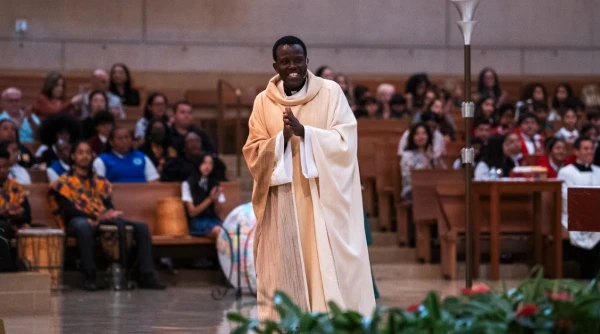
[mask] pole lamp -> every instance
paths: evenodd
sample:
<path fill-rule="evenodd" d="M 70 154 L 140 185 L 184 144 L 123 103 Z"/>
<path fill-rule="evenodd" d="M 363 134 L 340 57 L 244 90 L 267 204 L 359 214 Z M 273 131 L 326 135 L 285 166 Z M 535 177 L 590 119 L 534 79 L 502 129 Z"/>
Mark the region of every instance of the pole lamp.
<path fill-rule="evenodd" d="M 471 37 L 475 26 L 477 22 L 473 20 L 474 14 L 477 7 L 481 0 L 450 0 L 459 12 L 461 19 L 457 24 L 461 31 L 464 39 L 464 89 L 465 99 L 461 106 L 461 113 L 465 123 L 465 147 L 461 151 L 462 162 L 465 166 L 465 179 L 466 239 L 466 285 L 468 289 L 472 286 L 473 270 L 473 256 L 477 256 L 480 254 L 473 254 L 473 221 L 471 212 L 472 202 L 472 193 L 471 184 L 473 172 L 474 151 L 471 145 L 472 123 L 474 115 L 474 104 L 471 100 Z"/>

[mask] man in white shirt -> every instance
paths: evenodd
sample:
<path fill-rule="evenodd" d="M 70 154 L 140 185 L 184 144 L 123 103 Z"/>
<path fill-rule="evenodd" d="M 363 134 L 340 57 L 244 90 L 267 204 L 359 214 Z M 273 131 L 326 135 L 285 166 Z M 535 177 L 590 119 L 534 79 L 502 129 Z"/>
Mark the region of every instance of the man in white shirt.
<path fill-rule="evenodd" d="M 109 111 L 112 112 L 116 119 L 125 119 L 126 115 L 124 111 L 120 97 L 110 92 L 109 89 L 110 78 L 107 72 L 102 69 L 96 69 L 93 73 L 90 84 L 91 86 L 91 90 L 83 94 L 81 108 L 82 112 L 81 119 L 84 119 L 90 115 L 90 108 L 89 93 L 96 90 L 104 92 L 108 99 L 108 103 Z"/>
<path fill-rule="evenodd" d="M 576 163 L 563 167 L 558 173 L 558 179 L 563 181 L 562 189 L 563 207 L 562 223 L 565 228 L 568 228 L 568 221 L 567 200 L 569 187 L 600 187 L 600 168 L 592 164 L 594 156 L 593 141 L 586 137 L 581 137 L 576 140 L 574 144 L 574 151 L 576 158 Z M 574 256 L 581 264 L 581 270 L 582 278 L 588 279 L 594 277 L 597 271 L 600 252 L 600 232 L 569 232 L 570 237 L 570 241 L 573 246 Z"/>
<path fill-rule="evenodd" d="M 22 143 L 29 143 L 34 141 L 40 122 L 39 118 L 31 112 L 31 108 L 22 109 L 22 92 L 17 88 L 11 87 L 6 89 L 2 92 L 1 99 L 3 111 L 0 114 L 0 120 L 5 119 L 9 119 L 14 122 L 18 130 L 19 141 Z"/>
<path fill-rule="evenodd" d="M 445 144 L 444 137 L 439 130 L 440 119 L 438 115 L 430 111 L 426 111 L 421 114 L 421 122 L 425 123 L 430 129 L 433 136 L 432 140 L 433 146 L 433 158 L 438 158 L 442 156 L 445 152 Z M 404 150 L 406 146 L 410 130 L 406 130 L 403 134 L 400 140 L 398 148 L 398 156 L 402 156 Z"/>

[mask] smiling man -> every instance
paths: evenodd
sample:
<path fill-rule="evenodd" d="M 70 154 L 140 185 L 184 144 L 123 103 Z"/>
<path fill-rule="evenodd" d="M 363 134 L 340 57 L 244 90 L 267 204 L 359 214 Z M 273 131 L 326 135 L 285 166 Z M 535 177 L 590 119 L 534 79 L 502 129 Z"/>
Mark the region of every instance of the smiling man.
<path fill-rule="evenodd" d="M 273 47 L 274 68 L 277 75 L 270 80 L 266 89 L 257 96 L 249 122 L 249 136 L 243 150 L 244 155 L 254 179 L 253 206 L 258 221 L 254 246 L 260 319 L 275 319 L 276 315 L 269 302 L 275 290 L 282 290 L 305 310 L 314 312 L 327 311 L 327 301 L 334 301 L 343 307 L 367 314 L 373 310 L 375 303 L 365 236 L 363 210 L 357 156 L 357 123 L 341 88 L 335 82 L 317 77 L 307 70 L 308 62 L 306 45 L 295 36 L 287 36 L 278 40 Z"/>

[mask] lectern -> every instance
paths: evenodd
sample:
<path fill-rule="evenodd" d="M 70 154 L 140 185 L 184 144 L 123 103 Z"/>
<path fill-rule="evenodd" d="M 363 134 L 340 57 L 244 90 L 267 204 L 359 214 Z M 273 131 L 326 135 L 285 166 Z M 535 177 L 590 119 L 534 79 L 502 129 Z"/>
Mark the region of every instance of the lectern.
<path fill-rule="evenodd" d="M 600 187 L 572 187 L 568 189 L 568 231 L 595 232 L 600 232 L 600 216 L 599 212 L 600 206 Z"/>

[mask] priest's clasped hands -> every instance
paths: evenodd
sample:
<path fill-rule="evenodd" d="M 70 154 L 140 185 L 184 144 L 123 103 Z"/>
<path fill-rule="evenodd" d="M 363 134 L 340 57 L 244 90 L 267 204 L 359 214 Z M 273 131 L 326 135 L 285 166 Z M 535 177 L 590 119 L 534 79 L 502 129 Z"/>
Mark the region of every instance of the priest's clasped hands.
<path fill-rule="evenodd" d="M 294 115 L 290 107 L 286 107 L 283 116 L 284 127 L 283 132 L 284 137 L 286 144 L 290 138 L 294 135 L 303 138 L 305 132 L 304 127 Z"/>

